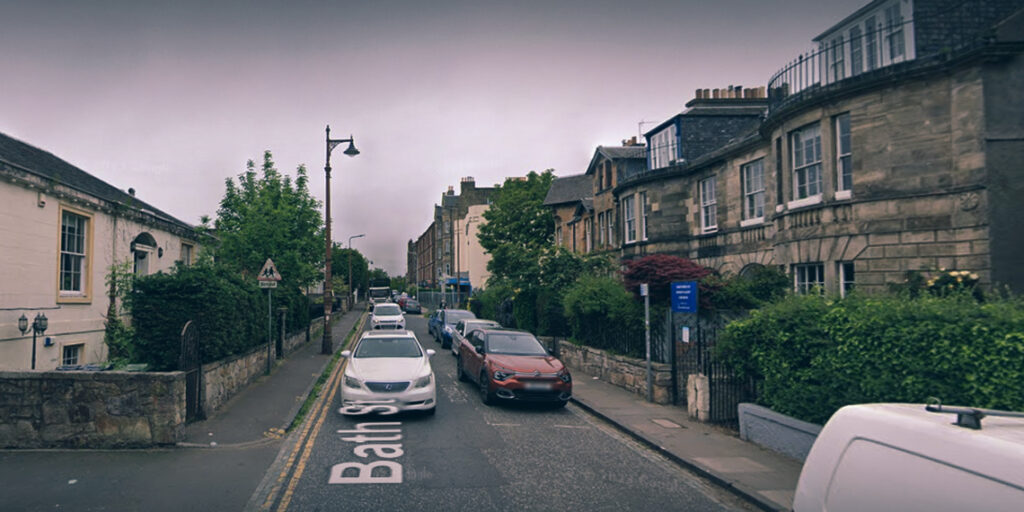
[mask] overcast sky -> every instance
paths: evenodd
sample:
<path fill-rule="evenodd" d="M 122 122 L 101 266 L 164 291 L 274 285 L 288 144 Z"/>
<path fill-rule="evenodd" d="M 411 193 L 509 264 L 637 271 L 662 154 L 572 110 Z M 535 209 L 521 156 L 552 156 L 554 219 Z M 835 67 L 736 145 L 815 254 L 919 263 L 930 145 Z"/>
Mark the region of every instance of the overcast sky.
<path fill-rule="evenodd" d="M 566 1 L 279 1 L 199 2 L 0 0 L 0 131 L 48 151 L 121 189 L 135 188 L 140 198 L 188 223 L 197 224 L 202 215 L 214 216 L 224 192 L 224 179 L 243 173 L 247 159 L 259 161 L 264 150 L 272 151 L 279 170 L 292 175 L 299 164 L 308 166 L 313 196 L 324 200 L 324 127 L 330 123 L 333 138 L 354 137 L 361 155 L 350 159 L 337 150 L 332 159 L 333 239 L 345 243 L 350 235 L 367 234 L 352 244 L 392 275 L 406 272 L 406 242 L 424 232 L 442 192 L 465 176 L 474 176 L 478 186 L 492 186 L 508 177 L 553 168 L 560 177 L 584 171 L 597 145 L 614 145 L 638 132 L 639 121 L 658 123 L 681 111 L 697 88 L 764 86 L 773 73 L 811 46 L 811 39 L 866 4 L 868 0 Z"/>

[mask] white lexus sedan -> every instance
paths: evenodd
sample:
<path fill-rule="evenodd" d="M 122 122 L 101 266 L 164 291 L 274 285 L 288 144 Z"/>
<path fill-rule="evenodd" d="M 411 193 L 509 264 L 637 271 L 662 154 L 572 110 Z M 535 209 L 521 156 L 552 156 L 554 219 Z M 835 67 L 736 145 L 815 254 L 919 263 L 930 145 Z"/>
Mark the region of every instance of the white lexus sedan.
<path fill-rule="evenodd" d="M 375 306 L 371 315 L 370 321 L 373 329 L 395 329 L 404 331 L 406 327 L 404 314 L 399 306 L 393 303 L 383 303 Z"/>
<path fill-rule="evenodd" d="M 353 350 L 343 351 L 341 355 L 347 359 L 341 385 L 342 413 L 356 415 L 370 413 L 388 414 L 403 411 L 420 411 L 432 415 L 436 410 L 436 391 L 435 380 L 429 358 L 435 354 L 435 350 L 424 350 L 412 331 L 371 331 L 363 333 Z"/>

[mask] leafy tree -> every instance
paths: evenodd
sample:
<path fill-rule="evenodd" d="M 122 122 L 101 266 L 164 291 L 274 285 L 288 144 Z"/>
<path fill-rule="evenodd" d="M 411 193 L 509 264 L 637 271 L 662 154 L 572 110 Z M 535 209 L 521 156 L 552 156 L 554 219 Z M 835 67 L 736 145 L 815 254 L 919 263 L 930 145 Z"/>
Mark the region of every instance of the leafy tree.
<path fill-rule="evenodd" d="M 481 226 L 479 236 L 481 246 L 492 256 L 487 268 L 492 274 L 491 281 L 496 282 L 506 281 L 515 288 L 525 288 L 533 286 L 539 280 L 541 259 L 553 249 L 554 222 L 551 210 L 542 204 L 553 179 L 553 172 L 550 168 L 542 173 L 530 172 L 525 179 L 508 179 L 492 194 L 492 206 L 482 214 L 487 222 Z"/>
<path fill-rule="evenodd" d="M 332 250 L 332 276 L 342 281 L 345 290 L 349 284 L 349 259 L 351 259 L 352 285 L 355 288 L 366 289 L 369 276 L 368 261 L 357 249 L 351 249 L 343 248 L 338 244 L 336 244 Z M 343 289 L 335 287 L 335 293 Z"/>
<path fill-rule="evenodd" d="M 323 258 L 323 230 L 319 201 L 310 195 L 305 166 L 299 166 L 294 180 L 289 176 L 283 175 L 275 168 L 270 151 L 265 151 L 261 168 L 257 171 L 255 162 L 247 161 L 246 171 L 237 177 L 237 185 L 231 177 L 225 180 L 226 189 L 213 226 L 219 242 L 217 260 L 245 276 L 257 273 L 267 258 L 273 259 L 285 283 L 305 287 L 320 277 Z"/>
<path fill-rule="evenodd" d="M 665 254 L 653 254 L 634 260 L 626 262 L 626 268 L 623 273 L 624 283 L 627 289 L 639 297 L 639 285 L 646 282 L 649 286 L 650 301 L 660 304 L 668 304 L 670 297 L 670 283 L 676 281 L 698 281 L 714 274 L 714 270 L 700 265 L 687 259 Z M 705 309 L 710 306 L 709 293 L 713 290 L 707 285 L 702 282 L 699 286 L 700 309 Z"/>

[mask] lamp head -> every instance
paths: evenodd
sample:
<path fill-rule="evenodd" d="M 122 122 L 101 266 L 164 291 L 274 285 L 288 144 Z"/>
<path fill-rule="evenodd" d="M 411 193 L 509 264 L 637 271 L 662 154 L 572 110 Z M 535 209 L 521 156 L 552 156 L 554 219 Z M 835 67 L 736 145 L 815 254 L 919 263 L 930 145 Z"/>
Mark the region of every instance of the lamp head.
<path fill-rule="evenodd" d="M 361 153 L 359 150 L 355 148 L 354 143 L 354 138 L 350 137 L 349 146 L 343 153 L 349 156 L 353 157 Z"/>
<path fill-rule="evenodd" d="M 38 314 L 33 323 L 33 329 L 40 333 L 44 333 L 48 326 L 48 320 L 45 314 Z"/>
<path fill-rule="evenodd" d="M 23 335 L 28 331 L 28 319 L 23 313 L 18 320 L 18 327 Z"/>

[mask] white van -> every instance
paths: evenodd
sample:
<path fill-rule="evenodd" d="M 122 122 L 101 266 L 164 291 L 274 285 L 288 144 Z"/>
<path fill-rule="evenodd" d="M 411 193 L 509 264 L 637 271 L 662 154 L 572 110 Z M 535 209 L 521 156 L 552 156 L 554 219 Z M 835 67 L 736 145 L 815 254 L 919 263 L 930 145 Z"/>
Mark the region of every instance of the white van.
<path fill-rule="evenodd" d="M 907 404 L 866 404 L 843 407 L 832 416 L 817 438 L 804 464 L 797 487 L 793 507 L 795 512 L 818 511 L 840 512 L 849 511 L 1024 511 L 1024 417 L 1001 417 L 1000 412 L 961 408 Z"/>

